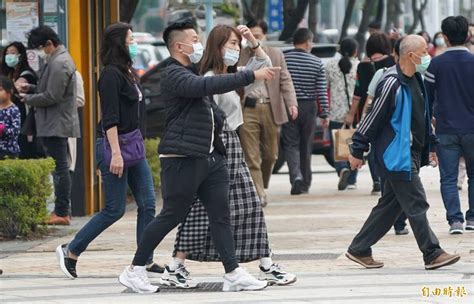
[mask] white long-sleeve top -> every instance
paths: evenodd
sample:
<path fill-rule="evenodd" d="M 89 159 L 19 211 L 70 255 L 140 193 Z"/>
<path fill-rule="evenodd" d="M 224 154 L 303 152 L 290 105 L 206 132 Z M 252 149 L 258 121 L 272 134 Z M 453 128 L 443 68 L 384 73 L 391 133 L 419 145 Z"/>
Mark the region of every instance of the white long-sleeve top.
<path fill-rule="evenodd" d="M 226 122 L 224 126 L 224 131 L 232 131 L 236 130 L 239 126 L 243 124 L 243 116 L 240 96 L 238 95 L 236 91 L 232 91 L 227 93 L 213 96 L 214 100 L 218 106 L 226 115 Z M 269 57 L 267 56 L 261 58 L 254 56 L 249 61 L 246 66 L 239 70 L 245 69 L 246 70 L 257 70 L 266 67 L 271 67 L 272 65 Z M 213 71 L 209 71 L 203 76 L 213 76 L 215 75 Z M 246 89 L 250 86 L 254 84 L 252 84 L 248 86 L 247 85 Z"/>

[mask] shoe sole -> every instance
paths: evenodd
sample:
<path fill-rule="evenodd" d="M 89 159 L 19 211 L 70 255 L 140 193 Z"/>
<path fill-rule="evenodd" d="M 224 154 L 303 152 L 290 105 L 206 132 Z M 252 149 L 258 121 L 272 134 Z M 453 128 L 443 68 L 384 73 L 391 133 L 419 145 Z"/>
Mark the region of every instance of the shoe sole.
<path fill-rule="evenodd" d="M 466 225 L 465 230 L 469 230 L 470 231 L 474 230 L 474 226 L 467 226 Z"/>
<path fill-rule="evenodd" d="M 463 234 L 463 230 L 459 229 L 454 229 L 456 230 L 451 230 L 450 229 L 449 234 L 454 235 Z"/>
<path fill-rule="evenodd" d="M 125 287 L 132 290 L 135 293 L 143 294 L 152 293 L 156 293 L 160 291 L 159 287 L 158 286 L 156 291 L 143 291 L 139 290 L 132 286 L 127 285 L 125 282 L 125 279 L 122 283 L 122 274 L 121 274 L 118 279 L 118 282 Z"/>
<path fill-rule="evenodd" d="M 349 259 L 359 264 L 368 269 L 372 269 L 381 268 L 385 265 L 383 263 L 380 265 L 370 265 L 363 262 L 358 259 L 354 256 L 349 253 L 346 253 L 345 256 Z"/>
<path fill-rule="evenodd" d="M 262 290 L 269 286 L 268 281 L 267 284 L 265 286 L 261 287 L 257 287 L 253 288 L 254 287 L 241 288 L 231 287 L 225 288 L 225 285 L 223 288 L 223 292 L 231 292 L 248 291 L 255 291 Z"/>
<path fill-rule="evenodd" d="M 451 265 L 459 261 L 460 260 L 460 256 L 454 256 L 454 257 L 445 261 L 441 262 L 437 264 L 431 265 L 425 265 L 425 269 L 428 270 L 433 270 L 446 266 Z"/>
<path fill-rule="evenodd" d="M 296 282 L 297 281 L 297 277 L 294 278 L 294 279 L 287 282 L 281 282 L 280 280 L 262 279 L 259 280 L 265 281 L 266 280 L 269 286 L 273 286 L 275 285 L 279 286 L 283 286 L 291 284 Z"/>
<path fill-rule="evenodd" d="M 159 284 L 162 285 L 170 287 L 174 287 L 178 289 L 192 289 L 197 288 L 197 283 L 196 286 L 184 286 L 180 284 L 173 281 L 160 278 L 159 280 Z"/>
<path fill-rule="evenodd" d="M 59 245 L 56 249 L 56 256 L 58 260 L 61 271 L 66 275 L 66 277 L 74 280 L 76 278 L 70 274 L 66 267 L 64 261 L 64 257 L 65 259 L 62 249 L 62 245 Z"/>

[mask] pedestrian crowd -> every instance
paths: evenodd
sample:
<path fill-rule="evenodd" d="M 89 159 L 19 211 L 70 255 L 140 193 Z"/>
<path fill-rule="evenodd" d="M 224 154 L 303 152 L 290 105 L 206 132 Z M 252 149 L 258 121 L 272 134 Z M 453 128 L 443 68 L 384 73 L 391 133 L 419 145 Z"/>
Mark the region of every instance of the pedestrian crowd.
<path fill-rule="evenodd" d="M 474 26 L 463 16 L 445 18 L 432 40 L 427 32 L 402 37 L 399 32 L 383 33 L 377 23 L 371 23 L 370 34 L 364 49 L 352 37 L 340 41 L 339 56 L 325 64 L 313 53 L 313 32 L 302 27 L 293 34 L 293 49 L 283 52 L 266 44 L 267 24 L 262 20 L 235 27 L 216 25 L 209 34 L 204 48 L 191 22 L 181 21 L 167 26 L 163 37 L 171 56 L 162 63 L 161 95 L 166 105 L 165 129 L 157 150 L 161 164 L 162 210 L 155 216 L 156 195 L 151 171 L 144 150 L 145 95 L 132 65 L 137 53 L 132 27 L 125 23 L 114 23 L 106 28 L 100 50 L 101 71 L 97 87 L 100 99 L 100 121 L 97 126 L 96 161 L 104 187 L 105 207 L 77 232 L 69 243 L 59 245 L 56 250 L 60 268 L 70 279 L 77 278 L 77 262 L 90 243 L 124 215 L 129 188 L 137 203 L 136 253 L 119 277 L 119 282 L 135 292 L 151 294 L 160 290 L 149 282 L 148 273 L 161 273 L 160 284 L 180 288 L 193 288 L 197 286 L 185 265 L 186 259 L 201 261 L 221 261 L 225 270 L 223 291 L 260 290 L 269 285 L 289 285 L 298 279 L 274 261 L 263 209 L 271 202 L 266 192 L 280 149 L 287 162 L 292 195 L 308 194 L 312 185 L 311 157 L 313 137 L 318 123 L 331 134 L 332 154 L 336 151 L 337 131 L 351 129 L 348 160 L 333 162 L 339 181 L 336 187 L 339 191 L 356 191 L 358 171 L 367 161 L 372 179 L 372 194 L 380 198 L 347 250 L 346 257 L 366 268 L 384 267 L 383 262 L 374 260 L 371 249 L 393 226 L 397 235 L 408 234 L 407 218 L 423 257 L 425 269 L 437 269 L 457 262 L 461 256 L 444 252 L 431 228 L 426 214 L 429 207 L 419 173 L 422 166 L 439 166 L 442 197 L 451 234 L 461 234 L 466 230 L 474 230 L 474 78 Z M 26 46 L 14 41 L 6 47 L 1 58 L 0 75 L 0 159 L 52 157 L 56 164 L 53 175 L 56 204 L 47 224 L 70 225 L 71 175 L 74 170 L 76 149 L 75 140 L 80 137 L 78 108 L 85 104 L 82 79 L 68 51 L 51 28 L 42 25 L 28 33 L 28 48 L 36 50 L 45 63 L 38 75 L 28 64 Z M 170 263 L 165 266 L 154 262 L 153 253 L 167 234 L 178 227 Z M 469 209 L 463 214 L 459 192 L 467 174 Z M 240 264 L 258 259 L 260 275 L 255 279 Z"/>

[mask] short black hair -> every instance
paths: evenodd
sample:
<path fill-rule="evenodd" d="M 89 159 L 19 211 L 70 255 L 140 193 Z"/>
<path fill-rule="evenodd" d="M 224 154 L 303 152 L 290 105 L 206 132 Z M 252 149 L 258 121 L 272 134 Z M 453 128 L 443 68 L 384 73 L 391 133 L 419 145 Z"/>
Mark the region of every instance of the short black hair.
<path fill-rule="evenodd" d="M 171 34 L 175 31 L 183 31 L 187 29 L 195 29 L 193 23 L 191 19 L 187 18 L 177 22 L 175 22 L 169 25 L 165 30 L 163 34 L 163 39 L 169 49 L 170 47 L 169 43 L 170 43 Z"/>
<path fill-rule="evenodd" d="M 400 47 L 401 43 L 404 38 L 404 37 L 401 38 L 395 41 L 394 46 L 394 51 L 397 56 L 400 57 Z"/>
<path fill-rule="evenodd" d="M 452 16 L 445 18 L 442 22 L 441 28 L 444 35 L 446 35 L 450 44 L 453 46 L 457 46 L 464 45 L 466 42 L 468 37 L 469 25 L 468 21 L 465 17 L 461 16 Z"/>
<path fill-rule="evenodd" d="M 250 20 L 246 25 L 249 29 L 257 27 L 259 27 L 262 29 L 263 33 L 263 34 L 267 34 L 268 30 L 268 24 L 263 20 Z"/>
<path fill-rule="evenodd" d="M 300 28 L 294 33 L 293 38 L 293 44 L 295 45 L 302 44 L 308 41 L 309 40 L 313 40 L 314 35 L 309 29 L 305 28 Z"/>
<path fill-rule="evenodd" d="M 28 34 L 28 48 L 33 49 L 35 49 L 41 46 L 44 47 L 49 39 L 50 40 L 56 48 L 61 42 L 56 32 L 50 27 L 45 25 L 41 25 L 41 26 L 35 28 L 31 30 Z"/>
<path fill-rule="evenodd" d="M 371 35 L 367 41 L 366 48 L 366 53 L 368 57 L 370 57 L 374 54 L 376 53 L 380 53 L 386 55 L 390 55 L 392 48 L 392 46 L 389 38 L 387 34 L 383 33 L 373 33 L 375 34 Z"/>
<path fill-rule="evenodd" d="M 14 90 L 14 85 L 13 81 L 9 78 L 5 76 L 1 75 L 0 76 L 0 87 L 2 88 L 10 94 L 13 94 Z"/>
<path fill-rule="evenodd" d="M 372 28 L 375 29 L 380 30 L 382 26 L 381 27 L 381 22 L 377 21 L 378 20 L 374 20 L 370 22 L 368 26 L 368 28 Z"/>

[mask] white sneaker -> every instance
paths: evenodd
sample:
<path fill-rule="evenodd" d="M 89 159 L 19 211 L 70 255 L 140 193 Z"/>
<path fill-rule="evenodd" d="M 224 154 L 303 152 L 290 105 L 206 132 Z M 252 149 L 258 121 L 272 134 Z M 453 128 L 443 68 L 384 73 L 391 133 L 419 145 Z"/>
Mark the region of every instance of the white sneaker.
<path fill-rule="evenodd" d="M 187 270 L 184 265 L 180 265 L 177 269 L 173 271 L 166 265 L 165 270 L 160 280 L 160 284 L 168 286 L 174 286 L 178 288 L 188 289 L 197 287 L 197 283 L 191 278 L 190 274 Z"/>
<path fill-rule="evenodd" d="M 259 280 L 265 280 L 267 281 L 269 285 L 287 285 L 296 282 L 297 278 L 296 275 L 289 273 L 286 272 L 281 269 L 280 265 L 276 264 L 274 264 L 268 269 L 266 269 L 261 266 L 259 267 L 261 271 L 259 276 Z"/>
<path fill-rule="evenodd" d="M 258 280 L 242 268 L 238 267 L 233 271 L 224 275 L 224 279 L 223 290 L 224 292 L 233 291 L 252 291 L 264 289 L 268 285 L 266 281 L 262 281 Z"/>
<path fill-rule="evenodd" d="M 159 287 L 151 285 L 148 278 L 145 266 L 133 266 L 132 270 L 128 265 L 124 270 L 119 277 L 119 282 L 126 287 L 131 289 L 137 293 L 152 293 L 159 292 Z"/>

